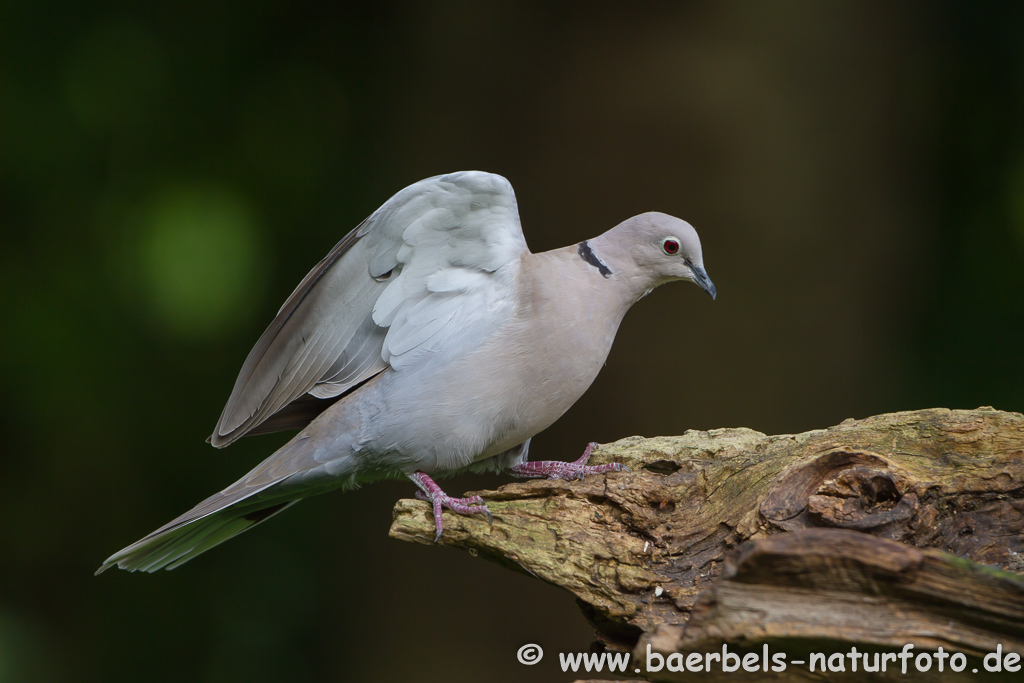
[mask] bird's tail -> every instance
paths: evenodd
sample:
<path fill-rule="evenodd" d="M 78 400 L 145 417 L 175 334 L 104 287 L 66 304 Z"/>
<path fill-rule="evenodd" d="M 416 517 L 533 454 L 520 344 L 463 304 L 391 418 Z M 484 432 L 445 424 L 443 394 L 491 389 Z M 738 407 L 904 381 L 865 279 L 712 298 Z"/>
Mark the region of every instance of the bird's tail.
<path fill-rule="evenodd" d="M 297 502 L 301 498 L 258 500 L 247 503 L 248 498 L 240 501 L 222 500 L 228 496 L 218 493 L 184 514 L 131 545 L 109 557 L 95 573 L 99 574 L 115 565 L 124 570 L 152 572 L 165 568 L 173 569 L 221 543 L 245 531 Z M 216 511 L 203 513 L 200 509 L 216 506 Z"/>
<path fill-rule="evenodd" d="M 302 499 L 353 482 L 346 475 L 351 466 L 351 458 L 339 459 L 327 465 L 316 462 L 309 457 L 310 450 L 300 438 L 291 442 L 262 463 L 245 477 L 226 489 L 208 498 L 184 514 L 108 558 L 96 572 L 98 574 L 114 566 L 131 571 L 153 572 L 163 568 L 174 569 L 204 552 L 264 521 Z"/>

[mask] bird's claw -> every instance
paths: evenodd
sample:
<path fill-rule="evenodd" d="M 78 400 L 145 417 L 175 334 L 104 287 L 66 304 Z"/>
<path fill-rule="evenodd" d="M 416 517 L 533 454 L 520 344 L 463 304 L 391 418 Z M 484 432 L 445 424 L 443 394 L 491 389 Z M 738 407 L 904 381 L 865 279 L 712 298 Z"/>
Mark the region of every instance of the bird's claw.
<path fill-rule="evenodd" d="M 428 476 L 420 472 L 415 472 L 409 477 L 422 489 L 416 492 L 416 498 L 432 503 L 436 532 L 434 542 L 438 543 L 443 533 L 443 521 L 442 514 L 444 507 L 459 514 L 481 514 L 486 515 L 489 525 L 493 525 L 493 516 L 486 504 L 480 496 L 472 496 L 461 498 L 452 497 L 447 494 Z"/>
<path fill-rule="evenodd" d="M 590 442 L 581 457 L 572 462 L 554 461 L 529 461 L 512 467 L 508 470 L 514 475 L 525 477 L 584 481 L 586 475 L 620 471 L 631 472 L 626 466 L 620 463 L 611 463 L 593 466 L 587 465 L 588 460 L 599 444 Z"/>

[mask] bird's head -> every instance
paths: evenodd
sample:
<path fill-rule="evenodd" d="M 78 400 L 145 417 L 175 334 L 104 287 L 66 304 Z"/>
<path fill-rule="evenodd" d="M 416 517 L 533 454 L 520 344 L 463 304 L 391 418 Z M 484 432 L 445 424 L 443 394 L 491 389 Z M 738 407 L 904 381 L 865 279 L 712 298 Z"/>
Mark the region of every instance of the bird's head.
<path fill-rule="evenodd" d="M 714 299 L 716 295 L 716 289 L 704 267 L 700 241 L 695 229 L 687 222 L 664 213 L 648 212 L 628 219 L 593 241 L 599 253 L 606 251 L 600 247 L 607 245 L 609 253 L 629 256 L 628 262 L 622 265 L 632 278 L 649 281 L 646 291 L 663 283 L 676 280 L 687 280 L 696 284 Z"/>

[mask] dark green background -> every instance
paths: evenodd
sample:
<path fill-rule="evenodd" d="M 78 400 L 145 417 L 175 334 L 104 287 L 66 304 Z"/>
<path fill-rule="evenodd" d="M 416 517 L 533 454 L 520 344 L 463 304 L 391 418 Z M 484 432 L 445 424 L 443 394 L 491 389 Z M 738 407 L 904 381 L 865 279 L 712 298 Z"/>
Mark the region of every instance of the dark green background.
<path fill-rule="evenodd" d="M 391 505 L 414 488 L 400 481 L 312 500 L 173 573 L 91 575 L 104 558 L 240 476 L 284 440 L 284 434 L 247 439 L 223 452 L 204 445 L 246 353 L 292 288 L 343 234 L 400 188 L 425 176 L 466 168 L 501 172 L 517 189 L 525 233 L 535 252 L 592 237 L 634 213 L 661 209 L 695 224 L 720 298 L 713 303 L 693 286 L 665 286 L 628 315 L 603 375 L 566 417 L 534 441 L 534 458 L 573 459 L 588 441 L 733 426 L 792 433 L 887 411 L 938 406 L 1024 410 L 1024 11 L 1022 3 L 857 2 L 543 3 L 8 2 L 0 6 L 3 244 L 1 254 L 3 473 L 0 482 L 0 681 L 194 681 L 573 680 L 557 671 L 557 652 L 586 649 L 591 634 L 568 594 L 456 552 L 387 540 Z M 549 656 L 529 670 L 514 662 L 515 650 L 527 641 L 541 643 Z M 451 492 L 496 485 L 502 478 L 463 477 L 448 484 Z"/>

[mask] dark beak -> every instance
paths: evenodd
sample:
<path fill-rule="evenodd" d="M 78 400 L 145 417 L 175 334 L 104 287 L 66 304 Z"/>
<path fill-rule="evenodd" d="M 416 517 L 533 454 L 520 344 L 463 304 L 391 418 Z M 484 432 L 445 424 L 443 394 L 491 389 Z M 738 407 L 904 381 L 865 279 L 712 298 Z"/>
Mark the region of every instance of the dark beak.
<path fill-rule="evenodd" d="M 704 269 L 700 266 L 692 265 L 691 268 L 694 274 L 694 282 L 709 295 L 710 295 L 713 300 L 716 299 L 716 288 Z"/>

